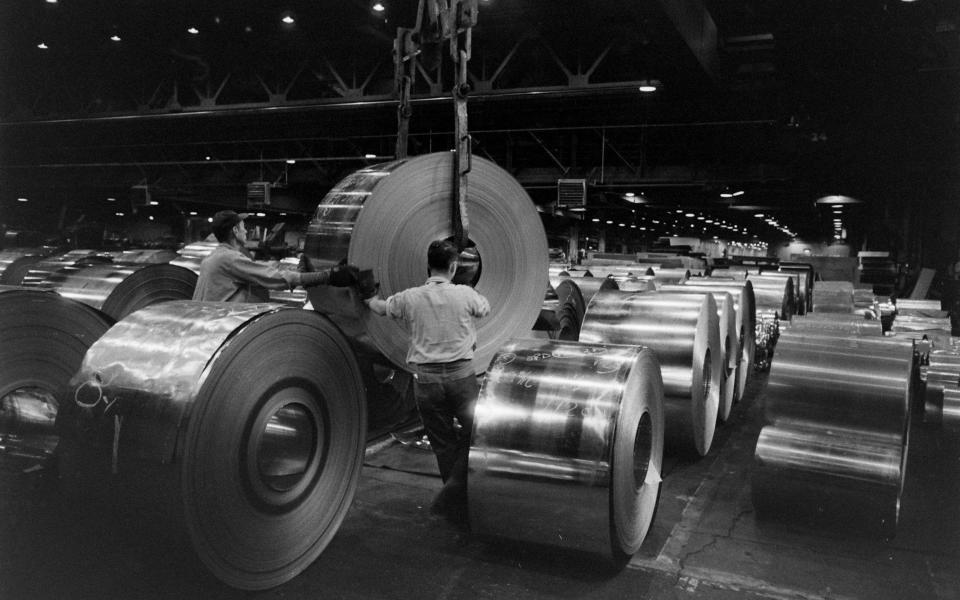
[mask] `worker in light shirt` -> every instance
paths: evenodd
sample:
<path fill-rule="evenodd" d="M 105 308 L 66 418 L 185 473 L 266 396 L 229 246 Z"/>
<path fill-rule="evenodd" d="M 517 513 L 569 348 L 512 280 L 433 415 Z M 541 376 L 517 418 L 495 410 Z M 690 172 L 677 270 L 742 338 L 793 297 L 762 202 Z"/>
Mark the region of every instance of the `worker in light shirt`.
<path fill-rule="evenodd" d="M 467 517 L 467 466 L 474 409 L 479 391 L 473 359 L 476 345 L 476 322 L 490 313 L 489 301 L 471 287 L 452 283 L 458 264 L 459 250 L 450 242 L 442 240 L 430 244 L 427 254 L 429 277 L 423 285 L 405 290 L 384 299 L 374 296 L 364 300 L 373 312 L 407 322 L 411 336 L 406 360 L 414 374 L 414 395 L 427 436 L 433 449 L 444 485 L 431 507 L 431 512 L 443 515 L 458 524 L 465 525 Z M 456 427 L 454 419 L 459 422 L 460 428 Z"/>
<path fill-rule="evenodd" d="M 199 276 L 192 300 L 227 302 L 270 302 L 268 289 L 292 289 L 297 286 L 330 285 L 340 287 L 355 285 L 358 280 L 358 269 L 350 265 L 342 265 L 318 272 L 305 272 L 279 269 L 270 263 L 257 261 L 250 257 L 245 248 L 247 231 L 243 220 L 250 214 L 226 210 L 216 213 L 212 220 L 213 232 L 220 244 L 201 262 Z"/>

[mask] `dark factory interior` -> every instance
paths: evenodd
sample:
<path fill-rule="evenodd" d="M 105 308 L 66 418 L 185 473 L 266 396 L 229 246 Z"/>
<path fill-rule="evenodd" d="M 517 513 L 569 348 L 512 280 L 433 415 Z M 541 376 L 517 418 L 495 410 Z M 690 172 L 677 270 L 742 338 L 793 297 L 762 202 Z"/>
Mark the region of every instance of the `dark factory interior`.
<path fill-rule="evenodd" d="M 122 0 L 17 0 L 0 5 L 0 598 L 585 598 L 960 599 L 960 178 L 960 4 L 954 0 L 591 0 Z M 425 326 L 397 307 L 441 273 L 427 258 L 430 244 L 441 239 L 458 267 L 440 278 L 490 305 L 471 305 L 468 352 L 420 361 Z M 437 365 L 464 367 L 478 386 L 468 413 L 450 417 L 467 473 L 462 514 L 435 510 L 450 482 L 422 395 Z M 222 283 L 237 293 L 214 298 L 215 258 L 227 253 L 247 266 Z"/>

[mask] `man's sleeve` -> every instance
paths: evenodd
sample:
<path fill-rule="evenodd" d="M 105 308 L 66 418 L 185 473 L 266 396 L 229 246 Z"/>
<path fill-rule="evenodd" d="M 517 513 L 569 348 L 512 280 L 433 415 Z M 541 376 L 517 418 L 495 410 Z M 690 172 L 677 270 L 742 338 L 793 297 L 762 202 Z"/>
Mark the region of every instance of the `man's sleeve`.
<path fill-rule="evenodd" d="M 404 292 L 400 292 L 391 296 L 386 299 L 386 314 L 391 317 L 397 319 L 406 319 L 406 311 L 407 297 Z"/>
<path fill-rule="evenodd" d="M 471 288 L 472 293 L 473 296 L 470 308 L 472 316 L 479 318 L 487 316 L 490 311 L 490 306 L 488 300 L 482 295 Z"/>
<path fill-rule="evenodd" d="M 242 255 L 238 255 L 226 262 L 226 272 L 233 277 L 243 281 L 253 283 L 268 289 L 275 289 L 292 288 L 300 283 L 300 276 L 298 272 L 281 270 L 266 263 L 259 262 Z"/>

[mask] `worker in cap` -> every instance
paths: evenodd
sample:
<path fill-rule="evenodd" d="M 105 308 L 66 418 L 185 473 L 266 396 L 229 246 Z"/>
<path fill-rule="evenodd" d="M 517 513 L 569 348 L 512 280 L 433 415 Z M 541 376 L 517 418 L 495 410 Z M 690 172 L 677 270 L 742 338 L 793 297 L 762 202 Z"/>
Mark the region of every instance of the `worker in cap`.
<path fill-rule="evenodd" d="M 473 424 L 473 414 L 479 390 L 473 361 L 476 344 L 476 322 L 490 313 L 489 301 L 470 286 L 454 284 L 452 280 L 458 266 L 459 252 L 455 245 L 445 239 L 431 242 L 427 252 L 429 277 L 423 285 L 404 290 L 384 300 L 375 295 L 375 289 L 367 291 L 360 285 L 360 295 L 373 312 L 406 322 L 410 330 L 410 342 L 406 359 L 414 376 L 414 396 L 428 438 L 435 455 L 444 486 L 431 506 L 431 512 L 444 516 L 459 525 L 466 525 L 467 503 L 466 483 L 469 447 Z"/>
<path fill-rule="evenodd" d="M 341 265 L 319 272 L 302 272 L 303 265 L 299 271 L 282 270 L 267 262 L 255 261 L 248 253 L 245 247 L 247 232 L 244 221 L 250 214 L 224 210 L 215 214 L 212 220 L 213 233 L 219 244 L 201 263 L 199 276 L 192 300 L 227 302 L 269 302 L 268 289 L 292 289 L 297 286 L 329 285 L 343 287 L 355 285 L 358 281 L 358 269 L 351 265 Z"/>

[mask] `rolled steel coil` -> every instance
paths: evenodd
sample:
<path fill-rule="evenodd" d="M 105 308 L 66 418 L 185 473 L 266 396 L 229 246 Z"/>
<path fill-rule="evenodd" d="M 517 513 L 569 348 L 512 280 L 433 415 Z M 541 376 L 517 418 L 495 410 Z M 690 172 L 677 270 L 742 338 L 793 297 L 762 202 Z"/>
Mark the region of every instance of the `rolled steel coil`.
<path fill-rule="evenodd" d="M 960 388 L 960 353 L 953 349 L 947 350 L 930 350 L 928 357 L 928 363 L 926 367 L 926 382 L 924 412 L 924 418 L 926 422 L 948 426 L 956 417 L 956 407 L 946 400 L 953 393 L 948 391 Z"/>
<path fill-rule="evenodd" d="M 657 284 L 653 276 L 627 276 L 623 277 L 610 277 L 617 282 L 618 289 L 625 291 L 639 292 L 648 291 L 656 291 Z"/>
<path fill-rule="evenodd" d="M 895 300 L 897 315 L 921 317 L 936 318 L 942 319 L 948 316 L 948 311 L 942 309 L 942 305 L 940 300 L 913 300 L 905 298 L 899 298 Z"/>
<path fill-rule="evenodd" d="M 812 501 L 829 512 L 835 512 L 852 502 L 854 511 L 867 514 L 871 522 L 885 528 L 896 526 L 907 458 L 912 382 L 915 360 L 911 346 L 900 343 L 885 344 L 882 338 L 848 338 L 843 343 L 836 337 L 809 335 L 787 331 L 778 339 L 777 360 L 772 365 L 768 384 L 764 426 L 755 453 L 754 502 L 765 510 L 790 511 L 799 502 Z"/>
<path fill-rule="evenodd" d="M 786 261 L 779 264 L 778 269 L 781 272 L 796 272 L 800 274 L 800 282 L 801 286 L 800 293 L 805 299 L 805 312 L 810 312 L 812 305 L 812 294 L 815 276 L 815 270 L 812 264 L 799 262 Z"/>
<path fill-rule="evenodd" d="M 771 320 L 778 319 L 782 321 L 789 321 L 795 312 L 793 284 L 793 278 L 788 277 L 761 275 L 751 275 L 747 278 L 752 284 L 755 297 L 757 320 Z"/>
<path fill-rule="evenodd" d="M 851 313 L 854 307 L 854 288 L 852 282 L 842 281 L 822 281 L 818 283 L 813 291 L 813 302 L 812 311 L 819 312 L 828 312 Z"/>
<path fill-rule="evenodd" d="M 638 550 L 652 523 L 661 484 L 664 425 L 661 378 L 656 358 L 649 349 L 633 346 L 598 345 L 518 339 L 507 344 L 495 355 L 482 384 L 476 408 L 474 432 L 469 456 L 468 501 L 471 528 L 475 534 L 518 540 L 604 555 L 620 567 Z"/>
<path fill-rule="evenodd" d="M 802 317 L 793 319 L 789 326 L 790 331 L 803 332 L 815 332 L 820 331 L 825 333 L 842 334 L 857 336 L 883 336 L 882 324 L 879 319 L 866 319 L 863 315 L 857 314 L 833 313 L 818 313 L 814 312 Z"/>
<path fill-rule="evenodd" d="M 794 314 L 804 314 L 806 311 L 806 299 L 803 289 L 801 279 L 801 273 L 792 271 L 784 272 L 768 269 L 763 269 L 757 274 L 766 277 L 773 277 L 790 278 L 792 281 L 792 302 Z"/>
<path fill-rule="evenodd" d="M 114 262 L 120 263 L 143 264 L 159 264 L 168 263 L 172 260 L 175 260 L 179 255 L 176 251 L 167 249 L 129 249 L 119 252 L 114 258 Z"/>
<path fill-rule="evenodd" d="M 556 318 L 559 326 L 554 339 L 573 341 L 578 340 L 586 305 L 581 291 L 576 282 L 570 279 L 564 279 L 556 282 L 553 286 L 557 299 Z"/>
<path fill-rule="evenodd" d="M 571 268 L 566 270 L 568 276 L 574 278 L 593 277 L 593 273 L 589 270 L 576 268 Z"/>
<path fill-rule="evenodd" d="M 717 289 L 730 293 L 733 299 L 736 316 L 736 326 L 741 353 L 740 366 L 737 373 L 737 387 L 736 400 L 742 398 L 745 390 L 746 384 L 752 375 L 754 368 L 756 349 L 756 317 L 755 300 L 752 283 L 746 280 L 734 281 L 709 277 L 703 278 L 692 278 L 684 284 L 695 289 L 700 288 Z"/>
<path fill-rule="evenodd" d="M 708 452 L 712 443 L 719 410 L 722 351 L 720 347 L 717 305 L 711 296 L 656 292 L 635 293 L 616 291 L 602 291 L 589 303 L 581 330 L 580 340 L 587 343 L 641 345 L 652 348 L 660 364 L 665 396 L 666 440 L 670 450 L 683 452 L 693 448 L 702 456 Z"/>
<path fill-rule="evenodd" d="M 737 325 L 737 318 L 732 295 L 726 291 L 718 289 L 697 289 L 693 286 L 683 285 L 666 285 L 661 287 L 661 291 L 689 294 L 710 294 L 717 305 L 720 347 L 722 352 L 720 382 L 720 401 L 717 415 L 722 423 L 727 421 L 737 396 L 737 372 L 740 366 L 742 356 Z"/>
<path fill-rule="evenodd" d="M 317 558 L 336 533 L 353 499 L 362 463 L 366 429 L 366 401 L 360 370 L 348 341 L 325 316 L 274 304 L 238 304 L 177 301 L 154 305 L 129 315 L 91 346 L 76 377 L 70 413 L 62 419 L 61 475 L 74 492 L 95 494 L 97 488 L 118 490 L 128 508 L 147 503 L 146 513 L 164 515 L 161 530 L 184 530 L 201 561 L 223 582 L 241 589 L 267 589 L 293 578 Z"/>
<path fill-rule="evenodd" d="M 670 269 L 662 268 L 657 270 L 653 274 L 657 285 L 677 284 L 681 284 L 688 280 L 691 276 L 691 270 L 683 268 L 677 269 Z"/>
<path fill-rule="evenodd" d="M 321 201 L 308 228 L 305 252 L 317 266 L 332 266 L 344 258 L 363 269 L 372 269 L 385 297 L 426 281 L 427 246 L 434 240 L 452 237 L 451 198 L 455 196 L 453 185 L 453 155 L 446 151 L 364 168 L 342 179 Z M 468 233 L 477 259 L 468 272 L 458 272 L 455 282 L 470 284 L 491 303 L 491 314 L 478 322 L 474 366 L 482 373 L 497 349 L 518 331 L 528 331 L 537 319 L 548 280 L 548 249 L 543 225 L 529 196 L 511 175 L 493 163 L 474 156 L 469 177 L 467 212 L 469 219 Z M 351 291 L 318 285 L 308 291 L 314 309 L 326 312 L 350 335 L 363 335 L 394 364 L 405 368 L 410 335 L 402 322 L 367 311 Z"/>
<path fill-rule="evenodd" d="M 588 306 L 595 295 L 599 292 L 605 290 L 618 290 L 619 286 L 613 278 L 586 277 L 577 280 L 576 282 L 582 294 L 586 306 Z"/>
<path fill-rule="evenodd" d="M 960 388 L 944 388 L 942 396 L 942 405 L 941 409 L 942 419 L 942 426 L 946 429 L 953 431 L 960 431 Z"/>
<path fill-rule="evenodd" d="M 109 263 L 113 261 L 113 255 L 108 252 L 81 249 L 69 251 L 63 254 L 52 255 L 32 264 L 23 276 L 21 281 L 11 281 L 10 285 L 21 285 L 25 287 L 46 287 L 46 279 L 54 273 L 66 269 L 73 269 L 91 265 Z"/>
<path fill-rule="evenodd" d="M 123 265 L 108 263 L 91 265 L 84 267 L 68 267 L 48 275 L 42 283 L 44 287 L 57 291 L 62 296 L 91 306 L 118 320 L 139 309 L 160 302 L 191 299 L 198 278 L 194 272 L 182 267 L 169 264 L 151 264 L 147 263 Z"/>
<path fill-rule="evenodd" d="M 187 268 L 199 274 L 199 266 L 203 259 L 211 253 L 220 243 L 214 240 L 204 240 L 191 243 L 186 245 L 178 251 L 178 257 L 171 260 L 170 264 Z"/>
<path fill-rule="evenodd" d="M 99 311 L 51 292 L 11 287 L 0 287 L 0 408 L 0 437 L 4 438 L 6 446 L 19 448 L 24 453 L 40 456 L 52 453 L 58 441 L 55 423 L 61 397 L 69 389 L 68 382 L 79 367 L 87 349 L 109 329 L 114 320 Z"/>
<path fill-rule="evenodd" d="M 594 277 L 611 277 L 617 279 L 644 276 L 652 274 L 647 265 L 632 264 L 620 266 L 608 265 L 605 266 L 591 265 L 590 270 Z"/>
<path fill-rule="evenodd" d="M 29 249 L 10 249 L 0 252 L 0 285 L 18 286 L 31 265 L 42 260 L 44 255 L 35 250 Z"/>
<path fill-rule="evenodd" d="M 710 272 L 711 277 L 722 279 L 743 280 L 747 279 L 748 272 L 746 268 L 741 266 L 726 266 L 722 267 L 714 267 Z"/>

